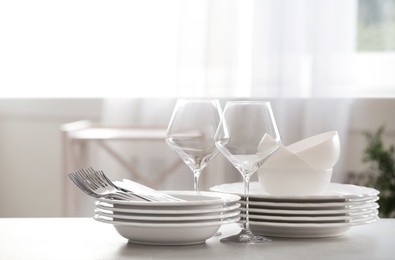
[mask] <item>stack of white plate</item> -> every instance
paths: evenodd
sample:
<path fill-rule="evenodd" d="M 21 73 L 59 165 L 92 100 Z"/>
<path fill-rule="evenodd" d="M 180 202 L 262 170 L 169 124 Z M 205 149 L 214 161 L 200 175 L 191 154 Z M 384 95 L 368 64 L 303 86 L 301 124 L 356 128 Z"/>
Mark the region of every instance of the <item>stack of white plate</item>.
<path fill-rule="evenodd" d="M 310 238 L 339 236 L 344 235 L 352 226 L 371 223 L 379 219 L 378 214 L 378 209 L 379 205 L 377 203 L 379 191 L 375 189 L 366 187 L 347 184 L 330 183 L 326 191 L 322 195 L 306 196 L 273 196 L 264 191 L 258 182 L 250 182 L 250 188 L 249 217 L 251 230 L 256 234 L 267 236 L 278 237 Z M 209 190 L 225 193 L 240 195 L 244 201 L 243 183 L 232 183 L 228 184 L 224 184 L 213 187 Z M 244 202 L 240 211 L 245 212 Z"/>
<path fill-rule="evenodd" d="M 222 224 L 234 223 L 240 220 L 240 196 L 230 194 L 211 192 L 201 192 L 201 195 L 196 195 L 195 191 L 163 191 L 169 194 L 185 200 L 181 202 L 156 202 L 134 201 L 127 201 L 103 199 L 98 199 L 95 203 L 95 212 L 94 219 L 101 222 L 112 224 L 120 235 L 126 238 L 131 242 L 140 244 L 161 245 L 186 245 L 202 243 L 215 234 Z"/>

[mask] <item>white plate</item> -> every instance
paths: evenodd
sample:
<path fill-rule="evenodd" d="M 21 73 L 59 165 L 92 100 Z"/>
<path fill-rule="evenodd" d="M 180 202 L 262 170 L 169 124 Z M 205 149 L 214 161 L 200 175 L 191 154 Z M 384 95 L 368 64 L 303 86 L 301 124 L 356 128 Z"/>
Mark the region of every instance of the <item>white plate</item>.
<path fill-rule="evenodd" d="M 183 209 L 171 210 L 161 209 L 159 210 L 151 208 L 146 209 L 124 208 L 113 207 L 113 205 L 107 203 L 95 201 L 95 207 L 99 209 L 110 211 L 118 213 L 136 214 L 155 215 L 159 215 L 157 214 L 164 215 L 195 215 L 199 214 L 203 215 L 206 214 L 213 215 L 217 215 L 223 212 L 238 209 L 241 205 L 238 203 L 231 204 L 228 206 L 220 207 L 204 209 Z"/>
<path fill-rule="evenodd" d="M 118 233 L 133 243 L 152 245 L 190 245 L 203 243 L 217 232 L 221 225 L 226 224 L 234 223 L 238 221 L 240 217 L 236 217 L 221 221 L 214 221 L 199 223 L 175 223 L 171 224 L 149 223 L 144 223 L 124 222 L 108 220 L 95 214 L 94 219 L 102 223 L 113 224 Z"/>
<path fill-rule="evenodd" d="M 250 182 L 250 200 L 267 201 L 299 202 L 297 201 L 305 202 L 318 203 L 326 201 L 327 202 L 340 202 L 350 200 L 358 200 L 362 198 L 369 197 L 373 197 L 378 195 L 379 191 L 375 189 L 362 186 L 358 186 L 349 184 L 330 183 L 327 189 L 324 193 L 320 195 L 302 196 L 277 196 L 268 194 L 261 186 L 258 182 Z M 217 192 L 221 192 L 239 195 L 239 196 L 244 197 L 244 185 L 241 181 L 236 183 L 222 184 L 210 188 L 211 191 Z"/>
<path fill-rule="evenodd" d="M 330 223 L 316 224 L 286 223 L 264 222 L 250 222 L 250 227 L 254 234 L 266 236 L 276 237 L 297 238 L 315 238 L 330 237 L 341 236 L 345 234 L 352 226 L 372 223 L 380 219 L 376 216 L 369 218 L 358 221 L 356 221 L 345 223 Z"/>
<path fill-rule="evenodd" d="M 170 222 L 179 222 L 194 221 L 217 220 L 239 216 L 240 211 L 229 211 L 225 213 L 221 214 L 211 215 L 186 215 L 188 216 L 180 215 L 167 216 L 159 215 L 145 215 L 119 214 L 107 213 L 95 208 L 95 213 L 101 216 L 106 217 L 112 218 L 113 220 L 120 221 L 127 221 L 131 220 L 135 222 L 145 222 L 143 223 L 149 222 L 153 223 L 153 222 L 157 223 Z"/>
<path fill-rule="evenodd" d="M 157 202 L 135 201 L 112 200 L 110 199 L 98 198 L 97 201 L 105 202 L 121 208 L 131 208 L 138 209 L 136 208 L 144 209 L 153 208 L 157 210 L 160 209 L 172 210 L 197 208 L 196 209 L 204 208 L 217 207 L 221 207 L 225 204 L 232 203 L 236 202 L 241 199 L 238 195 L 229 194 L 216 192 L 210 192 L 200 191 L 201 195 L 197 195 L 195 191 L 162 191 L 179 198 L 186 200 L 181 202 Z"/>
<path fill-rule="evenodd" d="M 259 208 L 268 208 L 285 209 L 289 210 L 296 209 L 307 209 L 311 210 L 320 209 L 338 209 L 351 208 L 355 206 L 358 206 L 363 204 L 370 203 L 377 201 L 379 198 L 378 196 L 369 197 L 356 201 L 331 202 L 313 203 L 295 202 L 297 203 L 287 202 L 275 202 L 253 201 L 249 201 L 250 207 Z M 245 204 L 244 201 L 241 201 L 242 204 Z"/>
<path fill-rule="evenodd" d="M 329 210 L 325 209 L 321 210 L 290 210 L 268 209 L 256 208 L 250 207 L 248 212 L 253 213 L 263 214 L 280 215 L 307 215 L 305 216 L 312 215 L 336 215 L 349 213 L 364 212 L 373 210 L 379 208 L 379 205 L 376 203 L 369 203 L 347 209 L 337 209 Z M 242 211 L 246 211 L 244 207 L 240 207 L 241 212 Z"/>
<path fill-rule="evenodd" d="M 328 223 L 339 222 L 343 222 L 363 219 L 366 218 L 370 218 L 378 215 L 378 211 L 377 210 L 369 212 L 363 214 L 354 215 L 348 216 L 349 215 L 337 216 L 283 216 L 263 215 L 249 214 L 250 221 L 266 221 L 273 222 L 271 221 L 284 222 L 307 222 L 311 223 L 324 222 Z M 241 213 L 240 217 L 245 217 L 245 215 Z"/>

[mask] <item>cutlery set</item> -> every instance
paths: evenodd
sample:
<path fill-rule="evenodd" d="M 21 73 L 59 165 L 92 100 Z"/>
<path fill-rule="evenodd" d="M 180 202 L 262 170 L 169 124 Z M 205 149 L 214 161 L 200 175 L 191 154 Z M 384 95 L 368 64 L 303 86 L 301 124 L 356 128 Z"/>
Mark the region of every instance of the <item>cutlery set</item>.
<path fill-rule="evenodd" d="M 89 168 L 70 173 L 68 174 L 71 180 L 83 191 L 88 195 L 95 198 L 103 198 L 123 200 L 139 200 L 151 202 L 154 201 L 181 201 L 181 200 L 167 194 L 156 191 L 148 187 L 130 180 L 125 180 L 125 183 L 116 182 L 118 185 L 112 182 L 101 170 L 97 171 L 90 167 Z"/>

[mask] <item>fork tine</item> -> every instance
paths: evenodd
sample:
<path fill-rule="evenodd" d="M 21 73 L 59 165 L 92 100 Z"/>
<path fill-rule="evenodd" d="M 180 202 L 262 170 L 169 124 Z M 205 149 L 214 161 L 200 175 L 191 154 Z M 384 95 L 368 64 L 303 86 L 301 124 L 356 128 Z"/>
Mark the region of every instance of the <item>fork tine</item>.
<path fill-rule="evenodd" d="M 112 181 L 107 178 L 102 172 L 103 171 L 96 171 L 92 169 L 89 170 L 91 175 L 100 185 L 105 186 L 110 186 L 116 189 L 120 189 L 112 183 Z"/>
<path fill-rule="evenodd" d="M 80 189 L 86 193 L 88 193 L 88 191 L 84 188 L 86 187 L 82 186 L 76 178 L 74 173 L 69 173 L 68 175 L 71 180 L 72 180 L 74 184 L 78 186 Z"/>
<path fill-rule="evenodd" d="M 74 174 L 74 178 L 79 185 L 86 190 L 96 195 L 95 190 L 94 186 L 93 186 L 81 176 L 77 174 Z"/>
<path fill-rule="evenodd" d="M 93 172 L 83 169 L 77 172 L 80 174 L 82 179 L 90 186 L 95 190 L 99 189 L 100 187 L 102 188 L 106 188 L 107 185 L 97 179 L 95 175 L 96 175 L 93 170 Z"/>
<path fill-rule="evenodd" d="M 86 176 L 85 176 L 81 170 L 78 171 L 73 173 L 76 179 L 77 177 L 79 181 L 82 185 L 82 183 L 88 188 L 91 190 L 93 190 L 96 186 L 89 181 Z"/>
<path fill-rule="evenodd" d="M 120 190 L 120 188 L 115 185 L 111 180 L 107 178 L 101 170 L 99 171 L 94 170 L 91 166 L 87 170 L 89 174 L 90 177 L 99 185 L 103 187 L 111 186 L 112 187 L 115 189 Z"/>
<path fill-rule="evenodd" d="M 69 173 L 68 175 L 70 178 L 82 191 L 91 196 L 97 197 L 97 194 L 93 192 L 90 188 L 91 187 L 86 186 L 75 173 Z"/>
<path fill-rule="evenodd" d="M 101 196 L 99 195 L 97 191 L 102 186 L 94 181 L 83 169 L 82 169 L 73 174 L 78 178 L 78 183 L 79 181 L 80 185 L 84 187 L 95 195 Z"/>
<path fill-rule="evenodd" d="M 98 187 L 104 187 L 99 183 L 93 178 L 92 179 L 92 174 L 89 173 L 83 169 L 82 169 L 77 172 L 86 183 L 87 181 L 89 185 L 96 189 L 100 188 Z"/>
<path fill-rule="evenodd" d="M 124 192 L 125 191 L 121 190 L 116 186 L 107 178 L 103 178 L 102 174 L 99 174 L 101 173 L 92 169 L 94 168 L 88 168 L 87 171 L 92 180 L 100 186 L 106 189 L 109 189 L 118 191 L 118 193 Z M 123 194 L 125 198 L 129 197 L 130 199 L 131 194 Z"/>
<path fill-rule="evenodd" d="M 119 187 L 114 184 L 104 173 L 102 170 L 98 170 L 100 171 L 96 171 L 96 172 L 98 179 L 99 179 L 104 182 L 117 189 L 119 189 Z"/>
<path fill-rule="evenodd" d="M 138 198 L 142 199 L 146 201 L 152 201 L 151 199 L 144 197 L 139 194 L 136 194 L 131 192 L 127 192 L 117 186 L 105 175 L 103 171 L 96 171 L 91 167 L 87 169 L 87 170 L 92 179 L 98 183 L 103 187 L 108 189 L 112 189 L 118 191 L 118 193 L 123 195 L 125 199 L 134 199 Z"/>
<path fill-rule="evenodd" d="M 85 180 L 80 178 L 82 177 L 74 172 L 73 173 L 69 173 L 68 175 L 73 182 L 84 192 L 90 196 L 98 198 L 102 196 L 101 195 L 96 193 L 92 188 L 91 186 L 86 186 L 87 182 L 85 182 L 83 181 Z M 126 200 L 130 199 L 130 197 L 123 195 L 125 194 L 119 193 L 114 193 L 103 196 L 111 199 Z"/>

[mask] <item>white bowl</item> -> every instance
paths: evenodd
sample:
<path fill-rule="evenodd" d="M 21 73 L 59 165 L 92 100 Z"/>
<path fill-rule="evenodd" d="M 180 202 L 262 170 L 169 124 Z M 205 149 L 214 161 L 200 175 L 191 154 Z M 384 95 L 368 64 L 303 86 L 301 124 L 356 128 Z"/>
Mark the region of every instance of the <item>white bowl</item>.
<path fill-rule="evenodd" d="M 315 170 L 307 168 L 305 169 L 278 169 L 280 168 L 273 169 L 263 168 L 258 170 L 258 180 L 263 189 L 272 195 L 287 196 L 295 196 L 318 195 L 323 193 L 327 188 L 331 180 L 333 169 L 319 170 Z"/>
<path fill-rule="evenodd" d="M 338 134 L 336 131 L 332 131 L 313 136 L 302 140 L 291 145 L 287 146 L 287 149 L 308 164 L 312 168 L 318 170 L 324 170 L 329 169 L 334 167 L 338 160 L 340 156 L 340 142 Z"/>
<path fill-rule="evenodd" d="M 188 223 L 174 223 L 170 224 L 168 223 L 164 224 L 158 223 L 144 223 L 116 221 L 109 220 L 98 215 L 94 215 L 94 219 L 100 222 L 111 224 L 113 224 L 116 230 L 119 234 L 133 243 L 139 244 L 154 245 L 190 245 L 204 243 L 208 238 L 212 237 L 223 224 L 235 223 L 240 220 L 240 217 L 236 217 L 219 221 L 212 221 Z"/>
<path fill-rule="evenodd" d="M 310 168 L 308 164 L 303 160 L 293 153 L 286 147 L 284 145 L 280 144 L 280 145 L 276 152 L 268 158 L 266 162 L 260 167 L 262 168 L 279 169 L 306 169 Z"/>

